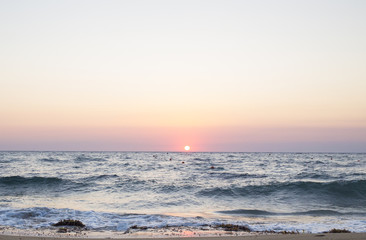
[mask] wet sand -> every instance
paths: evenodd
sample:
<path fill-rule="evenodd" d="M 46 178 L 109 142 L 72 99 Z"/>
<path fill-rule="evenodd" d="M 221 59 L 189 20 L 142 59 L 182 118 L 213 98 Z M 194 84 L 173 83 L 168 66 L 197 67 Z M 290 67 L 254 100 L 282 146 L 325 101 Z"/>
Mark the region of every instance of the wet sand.
<path fill-rule="evenodd" d="M 326 234 L 275 234 L 261 235 L 239 236 L 231 236 L 209 237 L 175 237 L 153 238 L 133 238 L 129 237 L 125 238 L 113 238 L 113 240 L 123 239 L 146 240 L 164 240 L 168 239 L 183 240 L 366 240 L 366 233 L 328 233 Z M 82 239 L 104 240 L 112 238 L 94 238 L 68 237 L 66 238 L 62 237 L 42 237 L 26 236 L 0 235 L 0 240 L 59 240 Z"/>

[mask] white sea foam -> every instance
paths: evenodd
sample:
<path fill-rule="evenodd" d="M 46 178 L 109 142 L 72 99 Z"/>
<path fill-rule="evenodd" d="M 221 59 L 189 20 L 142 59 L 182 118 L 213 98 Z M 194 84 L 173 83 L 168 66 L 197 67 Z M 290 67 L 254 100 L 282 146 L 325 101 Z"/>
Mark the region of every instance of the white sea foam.
<path fill-rule="evenodd" d="M 30 229 L 55 228 L 51 225 L 63 219 L 76 219 L 80 220 L 86 225 L 87 229 L 97 231 L 109 231 L 124 232 L 133 226 L 153 228 L 180 227 L 185 227 L 189 228 L 196 227 L 205 227 L 203 226 L 213 227 L 222 224 L 231 224 L 248 226 L 253 231 L 273 231 L 277 232 L 286 231 L 295 231 L 309 233 L 320 233 L 334 228 L 345 229 L 355 232 L 366 232 L 366 220 L 362 219 L 352 220 L 343 220 L 341 223 L 338 219 L 330 218 L 323 218 L 323 220 L 314 222 L 309 221 L 305 222 L 295 221 L 273 221 L 273 220 L 258 222 L 258 220 L 254 221 L 238 221 L 226 219 L 216 219 L 197 217 L 181 217 L 165 215 L 120 214 L 90 211 L 81 211 L 70 209 L 29 208 L 25 209 L 9 209 L 2 208 L 0 211 L 0 225 L 14 227 L 22 229 Z"/>

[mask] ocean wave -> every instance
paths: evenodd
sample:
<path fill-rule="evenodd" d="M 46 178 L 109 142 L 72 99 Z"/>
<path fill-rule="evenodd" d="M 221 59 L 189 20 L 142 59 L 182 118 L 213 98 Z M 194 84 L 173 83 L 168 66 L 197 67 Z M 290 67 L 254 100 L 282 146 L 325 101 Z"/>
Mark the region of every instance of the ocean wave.
<path fill-rule="evenodd" d="M 55 177 L 32 177 L 12 176 L 8 176 L 6 177 L 0 177 L 0 184 L 3 185 L 9 186 L 28 185 L 47 184 L 47 185 L 54 184 L 60 184 L 64 182 L 65 180 Z"/>
<path fill-rule="evenodd" d="M 4 196 L 18 196 L 25 195 L 44 194 L 55 193 L 73 191 L 85 191 L 91 183 L 83 182 L 75 182 L 71 180 L 54 177 L 39 177 L 37 176 L 33 177 L 11 176 L 6 177 L 0 177 L 0 194 Z"/>
<path fill-rule="evenodd" d="M 355 176 L 366 177 L 366 173 L 364 172 L 360 173 L 362 172 L 355 172 L 357 173 L 353 173 L 350 175 Z"/>
<path fill-rule="evenodd" d="M 266 185 L 254 186 L 255 185 L 245 186 L 236 186 L 229 188 L 217 187 L 200 190 L 197 194 L 201 196 L 212 197 L 220 197 L 224 196 L 237 197 L 251 197 L 268 196 L 276 194 L 285 194 L 292 197 L 303 198 L 307 198 L 311 196 L 317 199 L 322 199 L 326 198 L 327 200 L 332 201 L 338 205 L 347 204 L 362 204 L 366 205 L 366 180 L 360 180 L 356 181 L 336 181 L 324 183 L 325 182 L 305 182 L 301 181 L 297 182 L 274 183 Z"/>
<path fill-rule="evenodd" d="M 316 217 L 323 216 L 348 216 L 352 215 L 363 216 L 366 214 L 365 212 L 341 212 L 325 209 L 327 210 L 311 210 L 307 211 L 291 212 L 272 212 L 263 210 L 253 209 L 235 209 L 237 210 L 232 210 L 218 211 L 218 213 L 226 214 L 231 215 L 254 216 L 312 216 Z"/>

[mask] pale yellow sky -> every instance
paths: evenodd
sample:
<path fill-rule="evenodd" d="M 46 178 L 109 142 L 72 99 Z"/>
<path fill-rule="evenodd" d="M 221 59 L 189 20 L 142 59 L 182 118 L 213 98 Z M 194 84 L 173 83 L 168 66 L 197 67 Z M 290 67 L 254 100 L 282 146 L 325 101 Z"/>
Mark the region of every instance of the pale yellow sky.
<path fill-rule="evenodd" d="M 0 150 L 125 150 L 172 151 L 183 150 L 184 145 L 192 145 L 192 150 L 201 151 L 365 151 L 366 135 L 366 45 L 366 3 L 362 1 L 161 1 L 10 1 L 1 0 L 0 5 L 0 112 Z"/>

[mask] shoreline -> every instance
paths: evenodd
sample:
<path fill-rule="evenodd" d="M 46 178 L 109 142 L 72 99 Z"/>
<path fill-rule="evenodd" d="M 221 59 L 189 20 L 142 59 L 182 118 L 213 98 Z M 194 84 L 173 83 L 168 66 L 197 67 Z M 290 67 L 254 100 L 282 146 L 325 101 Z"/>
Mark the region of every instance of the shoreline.
<path fill-rule="evenodd" d="M 11 228 L 4 228 L 0 229 L 0 240 L 78 240 L 90 239 L 97 240 L 123 240 L 127 239 L 138 240 L 164 240 L 168 239 L 185 240 L 269 240 L 366 240 L 366 232 L 325 232 L 321 233 L 277 232 L 258 232 L 254 231 L 250 232 L 242 231 L 224 231 L 220 230 L 212 231 L 200 231 L 197 229 L 176 227 L 171 229 L 147 231 L 116 232 L 112 231 L 102 231 L 84 230 L 76 228 L 68 228 L 67 232 L 54 231 L 57 229 L 36 229 L 32 230 Z"/>
<path fill-rule="evenodd" d="M 103 237 L 96 237 L 98 238 L 90 237 L 74 236 L 60 237 L 38 236 L 7 235 L 0 234 L 0 240 L 59 240 L 82 239 L 105 240 L 105 239 L 122 240 L 126 239 L 141 240 L 152 240 L 150 239 L 159 240 L 173 239 L 180 240 L 245 240 L 243 239 L 250 240 L 362 240 L 366 239 L 366 233 L 322 233 L 318 234 L 308 233 L 301 234 L 264 234 L 236 236 L 206 236 L 202 237 L 198 236 L 192 237 L 179 237 L 175 236 L 159 237 L 136 237 L 138 236 L 130 237 L 121 237 L 117 238 Z"/>

